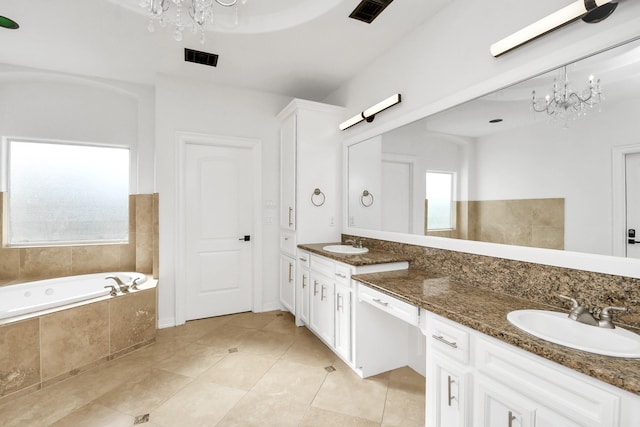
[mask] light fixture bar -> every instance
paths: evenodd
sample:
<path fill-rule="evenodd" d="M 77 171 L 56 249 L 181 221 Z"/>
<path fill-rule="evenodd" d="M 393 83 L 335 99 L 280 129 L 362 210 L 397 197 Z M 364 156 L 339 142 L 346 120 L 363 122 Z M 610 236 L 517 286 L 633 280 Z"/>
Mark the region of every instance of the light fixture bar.
<path fill-rule="evenodd" d="M 374 121 L 375 115 L 401 102 L 401 94 L 397 93 L 373 106 L 366 109 L 361 113 L 345 121 L 339 125 L 339 129 L 343 131 L 365 120 L 368 122 Z"/>
<path fill-rule="evenodd" d="M 569 5 L 543 18 L 499 41 L 491 45 L 490 50 L 493 56 L 497 57 L 517 47 L 571 22 L 580 18 L 587 13 L 603 5 L 611 2 L 613 0 L 577 0 Z"/>

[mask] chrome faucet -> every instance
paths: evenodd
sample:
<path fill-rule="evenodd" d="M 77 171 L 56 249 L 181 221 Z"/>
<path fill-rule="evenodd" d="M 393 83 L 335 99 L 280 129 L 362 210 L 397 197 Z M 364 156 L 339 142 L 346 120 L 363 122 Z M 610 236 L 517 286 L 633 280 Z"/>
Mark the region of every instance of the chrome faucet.
<path fill-rule="evenodd" d="M 615 307 L 609 306 L 605 307 L 601 310 L 596 307 L 589 309 L 585 306 L 581 306 L 575 299 L 562 295 L 558 295 L 559 298 L 571 301 L 572 306 L 568 316 L 571 319 L 588 325 L 601 327 L 610 329 L 614 329 L 613 318 L 611 311 L 617 311 L 626 312 L 628 308 L 622 307 Z"/>
<path fill-rule="evenodd" d="M 109 291 L 110 296 L 117 296 L 117 291 L 115 286 L 113 285 L 107 285 L 103 287 L 106 288 L 110 288 L 110 293 Z"/>
<path fill-rule="evenodd" d="M 363 239 L 357 240 L 359 239 L 349 239 L 344 241 L 346 244 L 350 244 L 355 248 L 363 248 Z"/>
<path fill-rule="evenodd" d="M 124 293 L 128 293 L 129 291 L 129 285 L 125 284 L 119 277 L 115 276 L 109 276 L 105 277 L 105 280 L 109 279 L 113 279 L 116 283 L 120 292 Z"/>
<path fill-rule="evenodd" d="M 130 289 L 138 290 L 138 280 L 140 280 L 140 277 L 137 277 L 133 279 L 130 286 L 132 288 Z"/>

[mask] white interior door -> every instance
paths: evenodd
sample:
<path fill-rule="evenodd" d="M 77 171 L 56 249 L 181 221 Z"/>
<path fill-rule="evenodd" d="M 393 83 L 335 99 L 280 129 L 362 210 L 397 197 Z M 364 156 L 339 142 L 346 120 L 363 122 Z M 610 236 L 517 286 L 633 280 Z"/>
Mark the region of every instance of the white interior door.
<path fill-rule="evenodd" d="M 635 238 L 627 236 L 629 240 L 634 240 L 640 242 L 640 153 L 626 154 L 625 166 L 626 182 L 626 214 L 627 234 L 631 228 L 635 231 Z M 630 244 L 627 241 L 627 257 L 634 258 L 640 258 L 640 243 Z"/>
<path fill-rule="evenodd" d="M 186 142 L 184 149 L 184 221 L 185 245 L 184 274 L 186 290 L 185 315 L 188 320 L 252 310 L 253 272 L 253 239 L 246 241 L 244 236 L 253 236 L 254 198 L 254 172 L 252 168 L 252 149 L 244 147 L 218 146 Z"/>

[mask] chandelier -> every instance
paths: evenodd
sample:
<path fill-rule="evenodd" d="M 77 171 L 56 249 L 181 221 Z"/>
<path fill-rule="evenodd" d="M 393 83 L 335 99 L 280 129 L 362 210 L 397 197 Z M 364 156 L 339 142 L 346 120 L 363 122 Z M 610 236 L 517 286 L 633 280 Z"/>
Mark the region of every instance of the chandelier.
<path fill-rule="evenodd" d="M 578 117 L 586 114 L 588 109 L 601 102 L 602 98 L 600 79 L 595 79 L 592 74 L 589 78 L 589 87 L 584 89 L 580 92 L 576 92 L 571 89 L 567 75 L 567 69 L 565 65 L 562 70 L 563 74 L 563 80 L 562 85 L 558 83 L 557 79 L 554 79 L 553 91 L 552 94 L 548 94 L 542 99 L 537 99 L 535 89 L 532 93 L 532 109 L 536 112 L 546 112 L 551 119 L 564 121 Z"/>
<path fill-rule="evenodd" d="M 222 7 L 235 7 L 235 25 L 238 19 L 237 12 L 237 6 L 238 0 L 231 0 L 227 1 L 217 0 L 141 0 L 140 6 L 146 9 L 149 15 L 149 23 L 148 27 L 149 32 L 155 32 L 156 21 L 163 27 L 171 24 L 174 28 L 173 36 L 176 41 L 181 41 L 183 38 L 183 32 L 188 29 L 195 34 L 200 33 L 200 41 L 203 45 L 205 40 L 204 33 L 205 27 L 213 21 L 215 15 L 214 10 L 216 4 Z M 246 4 L 247 0 L 240 0 L 242 4 Z M 176 10 L 172 15 L 170 9 Z"/>

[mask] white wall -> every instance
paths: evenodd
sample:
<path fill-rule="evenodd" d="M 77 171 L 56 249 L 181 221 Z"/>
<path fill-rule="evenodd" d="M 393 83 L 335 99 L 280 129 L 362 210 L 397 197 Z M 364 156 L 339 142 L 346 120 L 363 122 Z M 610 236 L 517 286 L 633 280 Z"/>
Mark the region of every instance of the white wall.
<path fill-rule="evenodd" d="M 264 213 L 267 201 L 279 201 L 279 124 L 275 116 L 292 100 L 282 96 L 210 85 L 203 82 L 189 81 L 174 77 L 162 75 L 157 77 L 156 90 L 156 163 L 157 189 L 160 194 L 160 230 L 159 327 L 166 327 L 176 324 L 175 291 L 180 284 L 175 282 L 176 242 L 176 131 L 257 139 L 262 141 L 263 164 L 262 191 Z M 278 221 L 268 224 L 263 221 L 261 249 L 262 253 L 262 306 L 254 309 L 265 310 L 278 308 Z"/>
<path fill-rule="evenodd" d="M 344 105 L 347 110 L 346 119 L 394 93 L 402 93 L 402 103 L 378 115 L 371 124 L 361 123 L 344 132 L 345 145 L 357 142 L 498 89 L 620 43 L 640 36 L 640 2 L 621 2 L 613 15 L 599 24 L 586 24 L 581 21 L 574 22 L 499 58 L 492 57 L 488 50 L 491 44 L 569 3 L 552 0 L 540 0 L 533 2 L 518 2 L 510 0 L 496 0 L 489 2 L 479 2 L 471 0 L 455 0 L 436 16 L 414 31 L 387 53 L 380 56 L 351 80 L 325 99 L 329 103 Z M 428 244 L 443 248 L 573 267 L 633 276 L 639 276 L 637 264 L 623 259 L 604 260 L 569 254 L 560 256 L 535 249 L 522 250 L 500 246 L 432 238 Z M 410 243 L 427 245 L 425 237 L 410 236 L 368 232 L 364 230 L 344 230 L 351 233 L 355 231 L 366 237 L 391 239 Z"/>
<path fill-rule="evenodd" d="M 52 140 L 109 144 L 129 147 L 132 152 L 132 193 L 152 193 L 154 165 L 153 158 L 153 91 L 152 87 L 88 78 L 0 64 L 0 135 Z"/>

